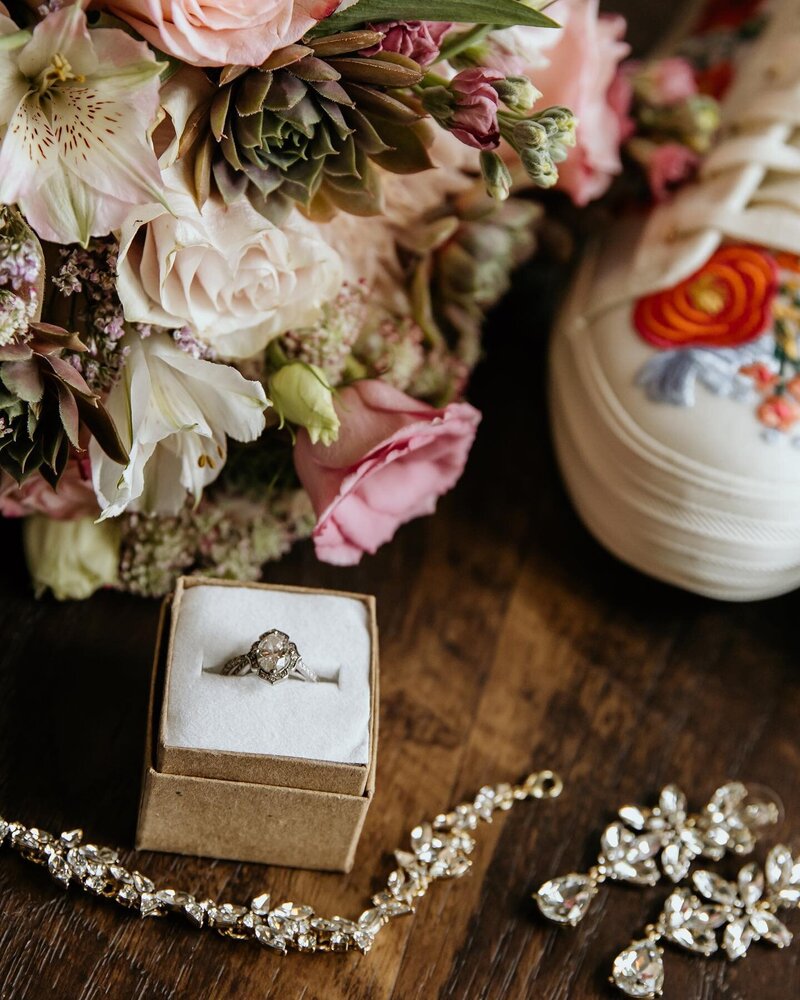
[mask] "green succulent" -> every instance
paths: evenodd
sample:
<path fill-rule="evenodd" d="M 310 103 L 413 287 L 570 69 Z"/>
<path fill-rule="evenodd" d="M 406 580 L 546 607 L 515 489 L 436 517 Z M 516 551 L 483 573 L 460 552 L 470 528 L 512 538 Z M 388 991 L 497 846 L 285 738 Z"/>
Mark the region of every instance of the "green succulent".
<path fill-rule="evenodd" d="M 338 209 L 358 215 L 377 215 L 383 210 L 377 166 L 394 173 L 416 173 L 432 166 L 427 150 L 432 140 L 429 126 L 408 90 L 422 80 L 423 72 L 417 63 L 403 55 L 373 50 L 383 35 L 373 30 L 358 30 L 293 45 L 276 52 L 260 68 L 228 67 L 220 73 L 214 95 L 190 117 L 181 139 L 180 154 L 191 161 L 197 198 L 200 205 L 215 191 L 228 202 L 245 195 L 259 211 L 278 222 L 295 202 L 314 218 L 328 218 Z"/>

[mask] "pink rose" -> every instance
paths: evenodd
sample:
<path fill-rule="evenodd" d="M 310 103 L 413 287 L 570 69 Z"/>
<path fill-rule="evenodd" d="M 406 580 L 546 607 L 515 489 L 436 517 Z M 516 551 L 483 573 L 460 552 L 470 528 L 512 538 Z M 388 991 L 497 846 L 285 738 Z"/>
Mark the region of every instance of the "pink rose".
<path fill-rule="evenodd" d="M 397 53 L 412 59 L 422 66 L 430 65 L 438 59 L 443 38 L 452 27 L 452 22 L 426 22 L 417 20 L 415 21 L 393 21 L 370 26 L 385 35 L 382 41 L 371 49 L 368 54 L 384 51 Z"/>
<path fill-rule="evenodd" d="M 500 139 L 500 131 L 497 116 L 499 97 L 492 83 L 503 79 L 503 73 L 482 68 L 471 68 L 458 73 L 450 83 L 451 94 L 456 102 L 448 122 L 449 129 L 460 141 L 473 148 L 481 150 L 497 149 Z"/>
<path fill-rule="evenodd" d="M 700 157 L 687 147 L 676 142 L 670 142 L 656 146 L 647 159 L 646 167 L 651 193 L 656 201 L 664 201 L 674 188 L 691 178 L 700 164 Z"/>
<path fill-rule="evenodd" d="M 634 97 L 634 89 L 623 65 L 618 70 L 607 92 L 606 96 L 609 106 L 616 116 L 619 126 L 619 142 L 620 147 L 636 132 L 636 122 L 632 115 L 632 109 Z"/>
<path fill-rule="evenodd" d="M 543 93 L 541 106 L 558 105 L 569 107 L 578 118 L 577 143 L 559 169 L 559 187 L 567 192 L 576 204 L 585 205 L 599 197 L 606 191 L 613 177 L 621 171 L 620 147 L 628 118 L 608 100 L 618 65 L 630 51 L 623 39 L 626 28 L 625 18 L 615 15 L 599 15 L 598 0 L 560 0 L 549 12 L 558 20 L 568 7 L 565 27 L 551 51 L 549 66 L 536 74 L 535 84 Z"/>
<path fill-rule="evenodd" d="M 92 487 L 88 462 L 73 459 L 69 463 L 55 490 L 39 475 L 31 477 L 20 488 L 11 477 L 4 473 L 0 477 L 0 517 L 22 517 L 38 513 L 56 520 L 71 520 L 88 516 L 99 516 L 99 506 Z"/>
<path fill-rule="evenodd" d="M 452 403 L 440 410 L 413 399 L 387 383 L 377 380 L 360 381 L 337 394 L 336 406 L 341 422 L 339 438 L 332 446 L 312 445 L 306 430 L 300 431 L 294 453 L 297 472 L 311 499 L 318 521 L 313 535 L 317 554 L 322 561 L 338 565 L 356 565 L 364 553 L 373 553 L 392 538 L 400 524 L 434 512 L 437 499 L 452 488 L 460 478 L 481 418 L 477 410 L 465 403 Z"/>
<path fill-rule="evenodd" d="M 298 40 L 314 25 L 337 9 L 342 0 L 201 0 L 95 0 L 94 6 L 111 11 L 129 24 L 154 46 L 185 62 L 198 66 L 223 65 L 259 65 L 275 50 Z"/>
<path fill-rule="evenodd" d="M 576 204 L 584 205 L 601 196 L 607 189 L 613 176 L 621 172 L 620 146 L 628 127 L 627 108 L 620 99 L 625 93 L 615 83 L 618 65 L 628 53 L 630 47 L 622 40 L 627 22 L 618 15 L 599 15 L 599 0 L 558 0 L 546 11 L 563 26 L 562 30 L 519 27 L 500 32 L 490 43 L 487 64 L 507 74 L 526 75 L 542 93 L 536 109 L 562 105 L 572 110 L 578 121 L 576 146 L 569 150 L 566 161 L 560 164 L 558 187 L 567 192 Z"/>

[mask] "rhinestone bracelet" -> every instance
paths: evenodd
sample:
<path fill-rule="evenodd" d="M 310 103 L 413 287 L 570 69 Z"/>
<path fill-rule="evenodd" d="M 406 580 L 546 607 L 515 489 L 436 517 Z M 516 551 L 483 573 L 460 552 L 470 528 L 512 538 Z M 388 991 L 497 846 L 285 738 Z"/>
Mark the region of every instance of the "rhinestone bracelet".
<path fill-rule="evenodd" d="M 472 835 L 481 820 L 490 823 L 496 810 L 508 811 L 517 800 L 558 798 L 564 786 L 560 777 L 548 770 L 532 773 L 519 786 L 506 783 L 482 787 L 472 803 L 465 803 L 412 830 L 410 850 L 394 852 L 398 867 L 388 877 L 386 888 L 372 898 L 372 904 L 355 922 L 338 916 L 322 918 L 309 906 L 286 902 L 273 907 L 269 893 L 260 894 L 247 905 L 205 899 L 171 888 L 160 888 L 144 874 L 121 865 L 119 851 L 83 842 L 82 830 L 68 831 L 57 837 L 45 831 L 0 819 L 0 845 L 7 844 L 29 861 L 46 866 L 53 878 L 65 888 L 75 883 L 89 893 L 110 899 L 146 918 L 180 913 L 196 927 L 208 929 L 235 940 L 252 940 L 276 952 L 369 952 L 379 931 L 393 918 L 414 912 L 417 903 L 435 880 L 462 877 L 470 868 L 475 841 Z"/>

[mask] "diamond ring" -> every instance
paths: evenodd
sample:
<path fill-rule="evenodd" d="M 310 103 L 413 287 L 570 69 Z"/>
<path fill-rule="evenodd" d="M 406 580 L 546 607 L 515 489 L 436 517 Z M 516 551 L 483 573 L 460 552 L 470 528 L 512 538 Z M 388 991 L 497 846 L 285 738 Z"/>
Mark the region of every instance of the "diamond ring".
<path fill-rule="evenodd" d="M 222 670 L 223 674 L 229 676 L 244 676 L 251 673 L 273 685 L 292 678 L 304 681 L 314 682 L 318 681 L 317 675 L 305 665 L 296 645 L 287 634 L 276 629 L 270 629 L 259 636 L 247 653 L 235 657 L 226 663 Z"/>

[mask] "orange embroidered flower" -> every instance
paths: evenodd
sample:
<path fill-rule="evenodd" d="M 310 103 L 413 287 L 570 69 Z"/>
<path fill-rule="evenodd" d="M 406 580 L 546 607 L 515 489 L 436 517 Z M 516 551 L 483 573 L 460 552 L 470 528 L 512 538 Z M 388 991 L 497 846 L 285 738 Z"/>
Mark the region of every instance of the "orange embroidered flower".
<path fill-rule="evenodd" d="M 770 391 L 780 382 L 780 376 L 767 365 L 762 362 L 754 362 L 754 363 L 743 366 L 739 370 L 742 375 L 751 378 L 754 382 L 757 389 L 762 393 Z"/>
<path fill-rule="evenodd" d="M 778 267 L 782 270 L 793 271 L 791 272 L 800 273 L 800 257 L 794 254 L 786 252 L 775 252 L 774 258 Z"/>
<path fill-rule="evenodd" d="M 770 396 L 758 407 L 758 416 L 761 422 L 770 428 L 782 431 L 789 431 L 800 419 L 800 405 L 792 398 L 784 394 Z"/>
<path fill-rule="evenodd" d="M 733 245 L 718 249 L 700 270 L 674 287 L 644 297 L 636 304 L 633 320 L 638 333 L 648 342 L 662 348 L 690 347 L 695 346 L 730 347 L 745 343 L 759 336 L 769 326 L 778 285 L 778 269 L 773 257 L 764 251 L 751 246 Z"/>

